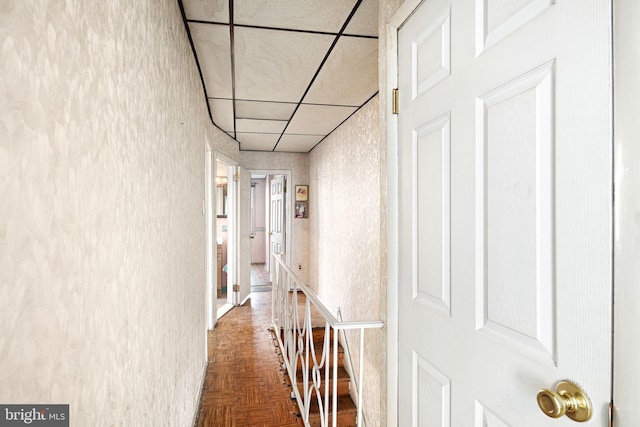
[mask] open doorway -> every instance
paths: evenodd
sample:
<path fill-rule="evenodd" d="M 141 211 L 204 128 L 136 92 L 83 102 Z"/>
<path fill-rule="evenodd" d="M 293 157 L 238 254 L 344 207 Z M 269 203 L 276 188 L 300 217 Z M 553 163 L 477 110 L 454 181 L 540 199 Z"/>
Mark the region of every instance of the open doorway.
<path fill-rule="evenodd" d="M 289 253 L 291 230 L 290 200 L 287 190 L 288 183 L 291 182 L 291 171 L 283 170 L 251 170 L 251 287 L 253 292 L 271 289 L 271 278 L 272 252 L 283 254 L 289 263 Z"/>
<path fill-rule="evenodd" d="M 268 255 L 268 245 L 269 241 L 267 227 L 269 215 L 268 204 L 269 197 L 268 174 L 251 174 L 251 192 L 250 196 L 251 222 L 251 239 L 250 243 L 251 247 L 251 292 L 267 291 L 271 289 L 271 282 L 267 263 Z"/>
<path fill-rule="evenodd" d="M 219 318 L 228 312 L 233 306 L 233 288 L 236 260 L 234 256 L 235 252 L 237 219 L 236 212 L 236 191 L 234 179 L 236 164 L 218 153 L 216 157 L 213 195 L 215 214 L 214 222 L 215 232 L 214 250 L 215 258 L 215 306 L 216 318 Z"/>

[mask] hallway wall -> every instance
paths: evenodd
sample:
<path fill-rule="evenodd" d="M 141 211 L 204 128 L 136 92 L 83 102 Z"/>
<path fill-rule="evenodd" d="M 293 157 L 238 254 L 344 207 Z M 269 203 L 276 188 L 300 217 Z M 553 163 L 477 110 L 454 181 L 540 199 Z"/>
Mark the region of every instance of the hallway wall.
<path fill-rule="evenodd" d="M 69 403 L 71 425 L 191 425 L 205 368 L 205 281 L 203 215 L 205 142 L 237 159 L 237 145 L 211 125 L 203 98 L 202 87 L 176 0 L 114 0 L 102 3 L 71 0 L 64 2 L 2 1 L 0 16 L 0 201 L 0 403 Z"/>
<path fill-rule="evenodd" d="M 382 281 L 382 269 L 385 262 L 382 208 L 384 201 L 382 166 L 378 116 L 379 100 L 376 96 L 310 153 L 309 165 L 310 187 L 309 215 L 310 225 L 309 236 L 310 284 L 332 311 L 340 307 L 344 320 L 384 320 L 386 302 L 384 285 Z M 367 357 L 365 365 L 365 416 L 367 425 L 383 425 L 385 420 L 386 378 L 385 342 L 382 330 L 367 331 L 365 346 Z M 357 367 L 359 342 L 352 334 L 349 338 L 351 354 Z"/>

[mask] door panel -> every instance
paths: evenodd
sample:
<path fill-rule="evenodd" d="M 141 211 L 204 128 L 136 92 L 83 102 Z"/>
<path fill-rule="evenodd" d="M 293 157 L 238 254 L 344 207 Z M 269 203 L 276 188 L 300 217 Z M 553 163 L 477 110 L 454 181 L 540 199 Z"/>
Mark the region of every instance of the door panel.
<path fill-rule="evenodd" d="M 425 421 L 430 420 L 428 425 L 441 426 L 446 426 L 450 425 L 451 408 L 451 395 L 450 391 L 451 383 L 449 378 L 415 352 L 413 354 L 412 372 L 414 380 L 412 393 L 414 398 L 413 407 L 413 425 L 425 425 Z"/>
<path fill-rule="evenodd" d="M 478 287 L 477 330 L 509 343 L 531 357 L 547 360 L 551 364 L 555 363 L 555 329 L 553 319 L 555 286 L 553 267 L 555 253 L 553 223 L 554 213 L 553 184 L 553 87 L 554 63 L 550 62 L 479 97 L 477 104 L 477 207 L 477 246 L 478 268 L 476 282 Z"/>
<path fill-rule="evenodd" d="M 558 380 L 569 379 L 580 383 L 594 402 L 594 416 L 583 425 L 604 425 L 610 398 L 611 316 L 611 103 L 609 9 L 608 1 L 550 0 L 511 1 L 425 0 L 398 33 L 400 107 L 399 126 L 399 397 L 399 425 L 508 426 L 575 425 L 569 418 L 548 419 L 537 406 L 536 395 L 540 388 L 552 388 Z"/>
<path fill-rule="evenodd" d="M 418 128 L 413 134 L 414 168 L 413 186 L 416 192 L 414 205 L 416 209 L 414 216 L 417 222 L 416 226 L 417 232 L 414 253 L 422 262 L 415 262 L 417 280 L 414 281 L 413 299 L 449 315 L 450 309 L 450 203 L 450 114 L 435 119 Z"/>
<path fill-rule="evenodd" d="M 285 175 L 277 175 L 271 182 L 271 211 L 270 215 L 271 221 L 271 253 L 281 254 L 284 253 L 284 223 L 285 207 L 284 203 L 285 187 Z"/>

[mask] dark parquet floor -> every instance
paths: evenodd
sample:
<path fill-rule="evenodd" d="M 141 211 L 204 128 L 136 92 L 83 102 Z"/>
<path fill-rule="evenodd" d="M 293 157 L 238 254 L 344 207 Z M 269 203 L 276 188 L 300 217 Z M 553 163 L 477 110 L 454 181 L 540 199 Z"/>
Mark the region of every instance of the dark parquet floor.
<path fill-rule="evenodd" d="M 209 360 L 198 421 L 198 427 L 220 426 L 231 427 L 255 426 L 260 427 L 298 427 L 297 406 L 290 397 L 291 389 L 285 382 L 285 375 L 281 368 L 272 335 L 269 330 L 271 314 L 271 292 L 253 292 L 249 301 L 243 306 L 235 308 L 219 320 L 218 324 L 214 330 L 209 332 L 208 338 Z"/>

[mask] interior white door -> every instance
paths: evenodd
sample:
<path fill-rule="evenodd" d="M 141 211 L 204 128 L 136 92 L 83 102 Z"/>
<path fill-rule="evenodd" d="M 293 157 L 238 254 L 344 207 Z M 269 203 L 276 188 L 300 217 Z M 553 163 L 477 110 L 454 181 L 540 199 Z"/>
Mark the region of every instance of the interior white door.
<path fill-rule="evenodd" d="M 605 0 L 425 0 L 398 31 L 400 113 L 398 118 L 399 182 L 399 335 L 399 426 L 574 426 L 567 416 L 551 420 L 538 407 L 536 396 L 541 388 L 552 388 L 560 380 L 569 379 L 581 385 L 593 402 L 593 417 L 583 425 L 606 426 L 611 386 L 612 153 L 610 56 L 611 52 L 609 2 Z"/>
<path fill-rule="evenodd" d="M 271 181 L 270 201 L 271 199 L 270 220 L 271 254 L 285 254 L 285 197 L 286 181 L 284 175 L 276 175 Z"/>
<path fill-rule="evenodd" d="M 235 304 L 237 305 L 243 302 L 249 295 L 251 291 L 251 246 L 250 242 L 251 238 L 251 177 L 250 172 L 238 167 L 237 170 L 239 188 L 238 207 L 239 218 L 238 237 L 238 279 Z"/>

